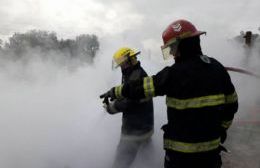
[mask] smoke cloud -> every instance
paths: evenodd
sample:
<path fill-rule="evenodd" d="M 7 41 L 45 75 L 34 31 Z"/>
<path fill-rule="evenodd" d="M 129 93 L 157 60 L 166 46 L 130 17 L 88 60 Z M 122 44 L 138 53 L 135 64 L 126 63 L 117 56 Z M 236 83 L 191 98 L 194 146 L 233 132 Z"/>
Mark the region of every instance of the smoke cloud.
<path fill-rule="evenodd" d="M 63 3 L 56 2 L 54 6 L 48 1 L 40 11 L 40 18 L 26 17 L 29 10 L 25 7 L 13 13 L 9 9 L 13 9 L 18 4 L 5 1 L 0 8 L 0 12 L 4 17 L 7 12 L 7 17 L 2 19 L 1 26 L 6 27 L 0 30 L 2 37 L 11 36 L 14 31 L 23 32 L 33 28 L 48 28 L 51 21 L 57 26 L 51 27 L 65 38 L 87 30 L 93 30 L 101 34 L 99 50 L 91 61 L 83 59 L 81 50 L 75 50 L 63 49 L 48 42 L 44 43 L 48 50 L 24 44 L 22 48 L 25 54 L 3 51 L 5 40 L 1 45 L 0 54 L 0 167 L 11 168 L 100 168 L 109 167 L 112 163 L 120 135 L 121 115 L 110 115 L 104 112 L 99 95 L 120 82 L 120 70 L 111 71 L 111 58 L 113 54 L 119 47 L 128 46 L 141 50 L 140 60 L 142 65 L 149 75 L 155 74 L 164 67 L 173 64 L 172 60 L 165 62 L 162 58 L 160 49 L 162 31 L 172 20 L 184 17 L 192 21 L 201 30 L 207 30 L 207 36 L 201 36 L 201 43 L 204 54 L 217 59 L 226 66 L 240 67 L 260 75 L 260 52 L 259 41 L 250 49 L 233 38 L 242 30 L 251 30 L 260 25 L 255 25 L 255 16 L 258 16 L 258 1 L 246 2 L 229 1 L 225 5 L 229 9 L 223 9 L 224 4 L 201 0 L 192 6 L 186 1 L 165 1 L 163 5 L 153 1 L 149 4 L 139 1 L 133 1 L 125 3 L 116 0 L 94 2 L 89 3 L 78 0 L 72 7 L 68 6 L 69 2 Z M 225 167 L 241 167 L 259 168 L 260 146 L 259 142 L 260 114 L 260 80 L 248 75 L 230 72 L 231 78 L 238 92 L 240 108 L 230 129 L 228 138 L 225 144 L 232 154 L 223 154 Z M 163 150 L 161 126 L 166 123 L 166 106 L 164 97 L 155 97 L 154 101 L 155 115 L 155 132 L 151 146 L 140 151 L 132 167 L 163 167 L 164 152 Z M 31 10 L 35 13 L 43 1 L 32 5 Z M 88 9 L 95 4 L 89 15 L 85 16 L 85 5 Z M 16 21 L 14 26 L 10 23 L 10 18 Z M 35 22 L 30 26 L 28 19 Z M 209 8 L 201 8 L 202 4 Z M 71 17 L 66 13 L 74 13 Z M 19 23 L 16 18 L 21 19 Z M 77 55 L 75 59 L 70 58 Z M 100 14 L 95 13 L 96 9 Z M 57 12 L 55 7 L 59 7 Z M 68 12 L 70 8 L 73 12 Z M 56 40 L 61 42 L 61 38 Z M 17 58 L 17 54 L 22 56 Z"/>

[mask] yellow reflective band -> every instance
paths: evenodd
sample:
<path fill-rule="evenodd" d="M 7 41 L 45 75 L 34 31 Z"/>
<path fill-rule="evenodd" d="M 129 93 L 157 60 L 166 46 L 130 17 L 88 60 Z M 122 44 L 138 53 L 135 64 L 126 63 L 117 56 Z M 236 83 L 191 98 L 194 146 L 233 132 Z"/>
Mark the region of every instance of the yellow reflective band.
<path fill-rule="evenodd" d="M 123 85 L 118 85 L 120 86 L 116 86 L 115 89 L 115 94 L 116 98 L 122 98 L 123 96 L 122 95 L 122 91 Z"/>
<path fill-rule="evenodd" d="M 221 127 L 222 125 L 222 127 L 227 129 L 228 128 L 229 128 L 232 123 L 233 120 L 229 120 L 231 121 L 222 121 Z"/>
<path fill-rule="evenodd" d="M 154 93 L 155 91 L 153 82 L 153 78 L 151 77 L 145 77 L 143 83 L 143 85 L 145 97 L 150 98 L 148 97 L 152 97 L 156 94 Z"/>
<path fill-rule="evenodd" d="M 225 98 L 224 94 L 220 94 L 216 95 L 213 95 L 201 97 L 199 97 L 188 99 L 178 99 L 170 97 L 166 97 L 166 103 L 168 107 L 172 107 L 173 108 L 182 110 L 183 109 L 196 108 L 200 108 L 209 106 L 213 106 L 220 105 L 225 103 Z"/>
<path fill-rule="evenodd" d="M 219 147 L 220 142 L 220 138 L 216 139 L 211 141 L 195 143 L 188 143 L 176 141 L 168 139 L 165 139 L 164 142 L 164 147 L 165 149 L 169 149 L 175 151 L 186 153 L 193 153 L 204 152 L 216 149 Z"/>
<path fill-rule="evenodd" d="M 236 102 L 238 99 L 237 93 L 235 92 L 229 95 L 226 95 L 226 102 L 227 104 Z"/>

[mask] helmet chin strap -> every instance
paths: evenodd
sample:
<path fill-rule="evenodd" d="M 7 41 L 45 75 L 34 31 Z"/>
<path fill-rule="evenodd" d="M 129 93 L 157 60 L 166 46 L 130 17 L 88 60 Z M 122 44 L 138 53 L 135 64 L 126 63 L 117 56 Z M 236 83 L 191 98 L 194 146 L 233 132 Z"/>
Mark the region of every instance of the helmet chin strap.
<path fill-rule="evenodd" d="M 173 53 L 171 48 L 171 53 L 169 54 L 173 55 L 174 60 L 178 59 L 180 57 L 180 53 L 178 47 L 178 43 L 175 50 L 175 53 L 174 51 Z"/>
<path fill-rule="evenodd" d="M 121 66 L 122 71 L 123 70 L 128 68 L 132 66 L 133 66 L 132 59 L 130 56 L 130 53 L 129 53 L 126 55 L 127 59 Z"/>
<path fill-rule="evenodd" d="M 129 53 L 126 55 L 127 59 L 127 63 L 130 65 L 132 65 L 131 56 L 130 58 L 130 53 Z"/>
<path fill-rule="evenodd" d="M 137 63 L 136 59 L 134 63 L 133 62 L 133 58 L 137 59 L 136 56 L 141 53 L 140 51 L 136 53 L 130 57 L 130 53 L 129 53 L 125 56 L 127 56 L 127 64 L 128 62 L 129 66 L 132 66 L 136 64 Z"/>
<path fill-rule="evenodd" d="M 179 54 L 178 55 L 174 55 L 173 57 L 176 63 L 177 62 L 181 59 L 179 58 L 181 58 Z"/>

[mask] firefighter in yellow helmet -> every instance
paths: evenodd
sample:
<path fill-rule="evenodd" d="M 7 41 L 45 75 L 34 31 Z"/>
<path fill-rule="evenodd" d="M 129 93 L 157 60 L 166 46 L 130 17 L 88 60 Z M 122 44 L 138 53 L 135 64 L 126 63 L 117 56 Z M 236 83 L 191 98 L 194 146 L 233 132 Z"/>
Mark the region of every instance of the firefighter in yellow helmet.
<path fill-rule="evenodd" d="M 126 47 L 123 47 L 119 49 L 114 53 L 113 58 L 112 64 L 113 68 L 116 68 L 120 66 L 122 70 L 123 69 L 127 69 L 126 68 L 137 64 L 138 63 L 137 58 L 136 56 L 140 54 L 140 52 L 136 52 L 136 51 L 130 48 Z"/>
<path fill-rule="evenodd" d="M 162 127 L 164 132 L 165 168 L 217 168 L 221 167 L 221 160 L 220 153 L 222 145 L 221 144 L 225 142 L 227 130 L 231 124 L 238 107 L 238 98 L 230 77 L 224 66 L 214 58 L 206 56 L 202 52 L 200 44 L 200 35 L 206 33 L 202 31 L 198 31 L 192 23 L 186 20 L 177 20 L 170 24 L 165 30 L 162 35 L 164 44 L 161 48 L 165 58 L 170 55 L 174 57 L 175 62 L 172 66 L 166 67 L 155 75 L 114 87 L 100 97 L 103 98 L 112 98 L 116 99 L 123 98 L 139 99 L 166 95 L 167 115 L 168 123 Z"/>
<path fill-rule="evenodd" d="M 137 153 L 141 146 L 149 144 L 151 137 L 153 134 L 154 120 L 153 107 L 153 103 L 152 98 L 148 98 L 138 99 L 133 100 L 126 98 L 118 99 L 114 101 L 106 101 L 105 108 L 107 112 L 111 114 L 115 114 L 122 111 L 122 119 L 121 136 L 120 141 L 118 145 L 116 154 L 112 168 L 125 168 L 130 167 L 135 158 Z M 122 72 L 122 84 L 137 80 L 147 76 L 147 74 L 141 66 L 139 61 L 137 59 L 137 55 L 141 53 L 136 51 L 132 49 L 127 47 L 123 47 L 116 51 L 113 57 L 113 67 L 115 68 L 120 67 Z"/>

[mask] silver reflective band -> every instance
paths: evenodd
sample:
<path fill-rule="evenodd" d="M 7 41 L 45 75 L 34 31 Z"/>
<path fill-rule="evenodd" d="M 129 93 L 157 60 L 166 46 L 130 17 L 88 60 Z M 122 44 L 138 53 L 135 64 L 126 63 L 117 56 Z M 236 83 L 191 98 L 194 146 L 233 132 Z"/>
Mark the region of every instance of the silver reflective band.
<path fill-rule="evenodd" d="M 175 151 L 186 153 L 191 153 L 204 152 L 216 149 L 219 147 L 220 142 L 220 138 L 216 139 L 211 141 L 195 143 L 188 143 L 177 141 L 176 141 L 169 139 L 165 139 L 164 142 L 164 147 L 165 149 L 169 149 Z"/>
<path fill-rule="evenodd" d="M 153 82 L 153 78 L 151 77 L 145 77 L 143 80 L 143 85 L 145 97 L 150 98 L 148 97 L 152 97 L 156 94 L 154 93 L 155 91 Z"/>

